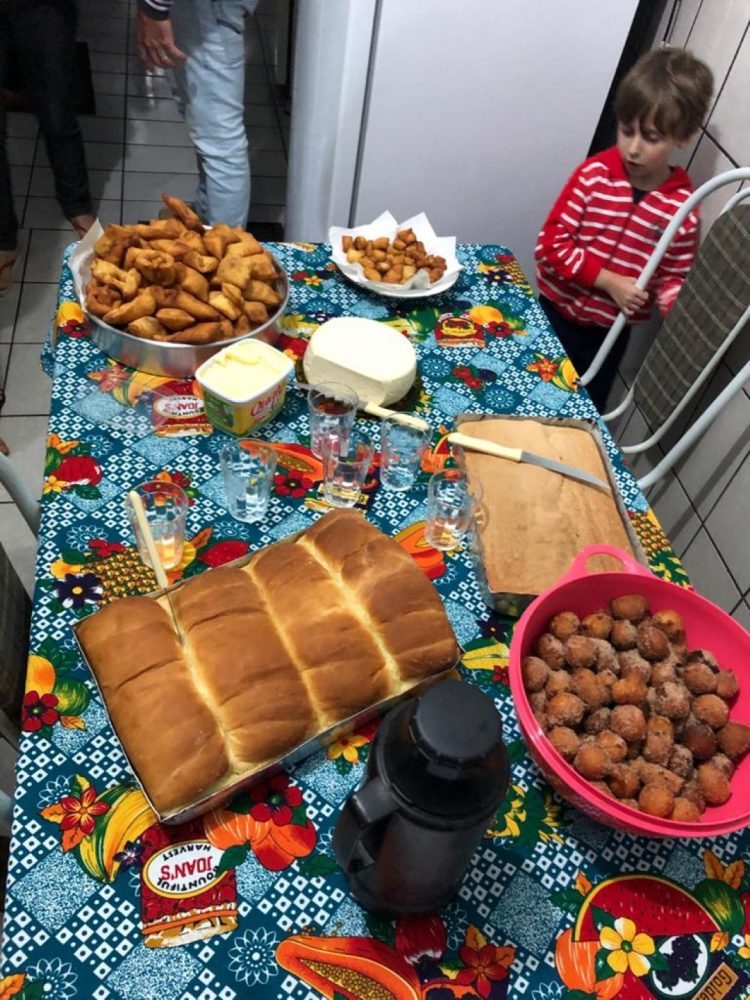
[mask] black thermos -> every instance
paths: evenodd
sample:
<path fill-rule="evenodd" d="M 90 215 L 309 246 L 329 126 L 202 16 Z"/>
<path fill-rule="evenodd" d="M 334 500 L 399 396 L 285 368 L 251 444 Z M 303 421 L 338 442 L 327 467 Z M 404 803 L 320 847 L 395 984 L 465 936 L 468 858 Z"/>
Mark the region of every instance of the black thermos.
<path fill-rule="evenodd" d="M 442 681 L 430 687 L 425 693 L 398 706 L 384 718 L 372 747 L 362 785 L 346 801 L 334 832 L 333 847 L 338 862 L 347 874 L 352 895 L 368 910 L 386 916 L 431 912 L 447 904 L 455 896 L 471 858 L 508 788 L 509 760 L 503 741 L 501 719 L 491 698 L 472 685 L 457 681 Z"/>

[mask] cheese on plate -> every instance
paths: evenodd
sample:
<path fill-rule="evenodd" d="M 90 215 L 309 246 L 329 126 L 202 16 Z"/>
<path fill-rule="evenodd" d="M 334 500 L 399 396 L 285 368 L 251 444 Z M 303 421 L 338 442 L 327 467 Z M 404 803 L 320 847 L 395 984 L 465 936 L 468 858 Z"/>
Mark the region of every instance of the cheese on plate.
<path fill-rule="evenodd" d="M 412 345 L 402 334 L 390 327 L 372 320 L 353 317 L 338 317 L 324 323 L 313 333 L 303 359 L 303 364 L 306 380 L 312 384 L 338 382 L 351 388 L 362 402 L 369 402 L 389 406 L 404 397 L 415 380 L 417 368 L 416 354 Z"/>

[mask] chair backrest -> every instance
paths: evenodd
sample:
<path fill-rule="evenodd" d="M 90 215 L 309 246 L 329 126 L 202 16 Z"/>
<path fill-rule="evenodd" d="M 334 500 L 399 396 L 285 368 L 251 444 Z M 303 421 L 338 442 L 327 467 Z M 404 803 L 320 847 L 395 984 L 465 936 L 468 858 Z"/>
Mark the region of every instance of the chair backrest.
<path fill-rule="evenodd" d="M 750 205 L 739 204 L 718 217 L 702 244 L 695 261 L 671 310 L 661 326 L 634 380 L 634 399 L 651 428 L 658 428 L 674 413 L 706 367 L 730 345 L 726 342 L 733 331 L 739 331 L 746 320 L 745 315 L 750 307 Z"/>
<path fill-rule="evenodd" d="M 0 452 L 0 483 L 6 488 L 34 535 L 38 536 L 40 517 L 40 510 L 39 503 L 33 498 L 13 466 L 11 461 Z"/>

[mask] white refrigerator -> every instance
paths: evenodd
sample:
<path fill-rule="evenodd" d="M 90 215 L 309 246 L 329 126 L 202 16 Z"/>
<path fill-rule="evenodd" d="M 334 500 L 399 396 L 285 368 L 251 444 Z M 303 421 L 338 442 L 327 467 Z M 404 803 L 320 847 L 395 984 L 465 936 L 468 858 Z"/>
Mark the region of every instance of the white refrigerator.
<path fill-rule="evenodd" d="M 313 242 L 326 239 L 329 226 L 363 224 L 388 208 L 399 220 L 425 210 L 439 235 L 456 235 L 460 241 L 503 243 L 515 252 L 530 279 L 533 275 L 533 247 L 540 225 L 569 173 L 587 154 L 639 0 L 326 0 L 298 0 L 295 26 L 291 130 L 285 238 Z"/>

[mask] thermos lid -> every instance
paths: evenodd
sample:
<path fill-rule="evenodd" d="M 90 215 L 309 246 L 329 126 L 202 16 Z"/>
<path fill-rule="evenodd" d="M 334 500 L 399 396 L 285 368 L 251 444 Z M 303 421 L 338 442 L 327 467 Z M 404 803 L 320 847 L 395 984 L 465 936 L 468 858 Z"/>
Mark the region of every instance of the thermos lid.
<path fill-rule="evenodd" d="M 509 777 L 509 761 L 502 739 L 501 718 L 492 699 L 475 686 L 457 681 L 447 680 L 436 683 L 418 698 L 395 710 L 384 725 L 378 755 L 382 761 L 381 775 L 402 800 L 437 822 L 448 821 L 457 827 L 477 822 L 495 810 L 506 793 Z"/>

